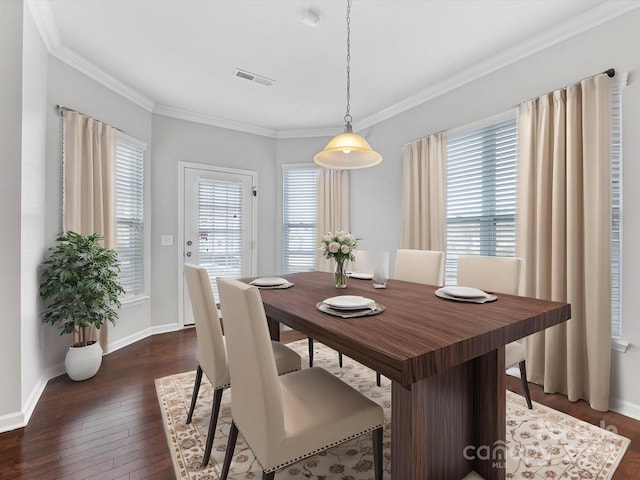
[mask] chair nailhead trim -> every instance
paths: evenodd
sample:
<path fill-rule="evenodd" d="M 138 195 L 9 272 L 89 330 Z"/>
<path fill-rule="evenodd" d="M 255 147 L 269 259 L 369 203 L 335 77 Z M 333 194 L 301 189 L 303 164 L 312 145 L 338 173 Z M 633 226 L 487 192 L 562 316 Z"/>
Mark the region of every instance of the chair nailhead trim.
<path fill-rule="evenodd" d="M 340 440 L 319 448 L 310 452 L 273 467 L 265 468 L 253 451 L 251 446 L 244 435 L 243 436 L 247 445 L 254 455 L 254 457 L 265 473 L 270 473 L 281 469 L 287 466 L 326 450 L 334 446 L 338 445 L 354 438 L 356 438 L 382 427 L 384 426 L 380 424 Z"/>

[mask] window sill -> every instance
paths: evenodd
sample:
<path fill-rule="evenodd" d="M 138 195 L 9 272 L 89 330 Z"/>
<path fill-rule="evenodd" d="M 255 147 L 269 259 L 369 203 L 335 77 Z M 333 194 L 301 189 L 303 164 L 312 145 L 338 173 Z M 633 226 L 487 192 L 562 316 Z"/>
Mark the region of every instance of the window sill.
<path fill-rule="evenodd" d="M 611 343 L 611 348 L 613 351 L 617 351 L 623 353 L 625 353 L 629 346 L 629 342 L 623 341 L 622 339 L 618 338 L 612 338 Z"/>
<path fill-rule="evenodd" d="M 134 307 L 142 304 L 146 302 L 150 297 L 147 295 L 144 294 L 121 299 L 121 309 L 125 309 Z"/>

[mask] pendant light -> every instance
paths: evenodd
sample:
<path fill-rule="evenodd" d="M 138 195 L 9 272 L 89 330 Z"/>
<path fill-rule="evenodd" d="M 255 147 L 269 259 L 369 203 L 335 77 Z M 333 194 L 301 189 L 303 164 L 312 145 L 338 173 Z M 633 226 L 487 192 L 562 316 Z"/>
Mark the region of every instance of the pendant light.
<path fill-rule="evenodd" d="M 321 152 L 317 153 L 314 157 L 314 162 L 323 167 L 331 169 L 360 169 L 374 166 L 382 162 L 382 156 L 373 150 L 365 139 L 360 135 L 353 133 L 353 129 L 351 124 L 352 120 L 350 113 L 350 20 L 351 0 L 347 0 L 347 15 L 346 19 L 347 27 L 347 71 L 346 94 L 346 113 L 344 117 L 345 123 L 344 132 L 338 135 L 331 140 Z"/>

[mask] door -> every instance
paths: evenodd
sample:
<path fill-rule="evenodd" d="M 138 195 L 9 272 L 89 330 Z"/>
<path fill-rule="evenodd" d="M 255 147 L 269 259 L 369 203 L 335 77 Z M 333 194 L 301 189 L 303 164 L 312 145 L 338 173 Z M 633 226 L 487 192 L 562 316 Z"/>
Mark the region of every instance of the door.
<path fill-rule="evenodd" d="M 202 167 L 185 166 L 183 172 L 184 211 L 183 242 L 183 262 L 197 264 L 205 267 L 209 273 L 216 302 L 219 302 L 215 277 L 220 276 L 237 278 L 255 276 L 254 234 L 254 209 L 255 173 L 235 170 Z M 183 278 L 182 283 L 183 325 L 194 324 L 187 288 Z"/>

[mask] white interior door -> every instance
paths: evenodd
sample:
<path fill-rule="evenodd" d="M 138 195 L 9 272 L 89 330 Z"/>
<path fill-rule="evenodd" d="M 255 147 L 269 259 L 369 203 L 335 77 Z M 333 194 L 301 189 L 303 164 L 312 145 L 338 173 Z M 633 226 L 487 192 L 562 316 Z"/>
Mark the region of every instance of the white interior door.
<path fill-rule="evenodd" d="M 208 271 L 215 297 L 219 302 L 215 278 L 219 276 L 236 278 L 254 276 L 255 268 L 254 241 L 254 207 L 255 173 L 232 170 L 184 167 L 184 193 L 183 262 L 197 264 L 205 267 Z M 183 279 L 183 321 L 185 325 L 194 324 L 187 288 Z"/>

